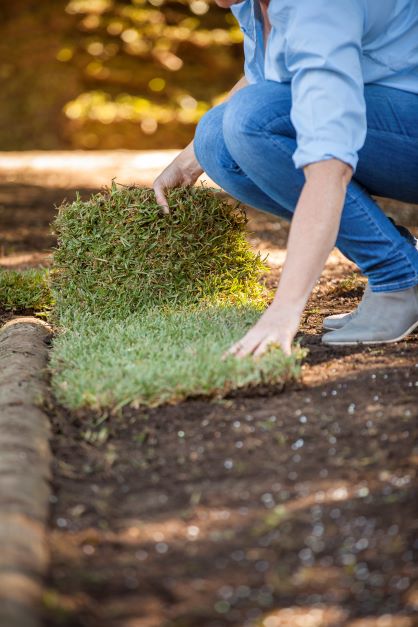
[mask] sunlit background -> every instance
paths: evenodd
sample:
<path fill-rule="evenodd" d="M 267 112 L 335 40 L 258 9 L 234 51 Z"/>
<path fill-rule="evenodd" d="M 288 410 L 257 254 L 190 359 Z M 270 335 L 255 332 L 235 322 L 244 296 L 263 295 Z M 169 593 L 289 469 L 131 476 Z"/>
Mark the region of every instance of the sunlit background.
<path fill-rule="evenodd" d="M 0 150 L 112 149 L 117 148 L 141 149 L 178 148 L 190 141 L 199 118 L 225 94 L 242 74 L 242 34 L 231 13 L 206 0 L 15 0 L 0 4 L 0 78 L 2 86 L 0 92 Z"/>

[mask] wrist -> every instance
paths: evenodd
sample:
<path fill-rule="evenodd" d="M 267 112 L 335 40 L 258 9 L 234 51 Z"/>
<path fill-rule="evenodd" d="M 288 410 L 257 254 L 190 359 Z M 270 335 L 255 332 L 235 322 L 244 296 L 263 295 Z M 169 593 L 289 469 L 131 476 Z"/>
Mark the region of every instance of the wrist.
<path fill-rule="evenodd" d="M 193 141 L 178 155 L 177 159 L 181 164 L 182 169 L 187 171 L 191 177 L 198 178 L 204 171 L 199 163 L 196 158 L 193 148 Z"/>
<path fill-rule="evenodd" d="M 295 290 L 286 290 L 288 294 L 284 294 L 284 288 L 279 285 L 275 296 L 270 306 L 275 315 L 280 315 L 281 318 L 287 318 L 289 319 L 301 316 L 305 307 L 309 294 L 295 294 Z"/>
<path fill-rule="evenodd" d="M 294 305 L 288 303 L 284 304 L 278 300 L 275 299 L 264 314 L 276 328 L 277 326 L 288 329 L 292 333 L 296 333 L 304 308 L 304 304 Z"/>

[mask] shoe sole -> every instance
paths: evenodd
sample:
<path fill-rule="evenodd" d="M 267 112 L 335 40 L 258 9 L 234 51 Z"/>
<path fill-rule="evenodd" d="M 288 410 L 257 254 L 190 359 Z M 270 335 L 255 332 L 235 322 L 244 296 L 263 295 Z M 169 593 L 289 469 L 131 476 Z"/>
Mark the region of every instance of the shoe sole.
<path fill-rule="evenodd" d="M 418 320 L 413 325 L 402 334 L 398 337 L 393 339 L 387 340 L 352 341 L 346 342 L 337 342 L 339 341 L 331 342 L 333 341 L 327 342 L 323 341 L 322 343 L 329 346 L 345 346 L 368 345 L 390 344 L 400 341 L 413 332 L 418 326 Z"/>

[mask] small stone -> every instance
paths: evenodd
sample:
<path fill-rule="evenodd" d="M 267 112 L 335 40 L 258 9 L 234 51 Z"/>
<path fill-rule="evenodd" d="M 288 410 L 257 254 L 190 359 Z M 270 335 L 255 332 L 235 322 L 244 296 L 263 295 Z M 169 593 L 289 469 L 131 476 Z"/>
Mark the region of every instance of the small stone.
<path fill-rule="evenodd" d="M 57 526 L 60 528 L 64 528 L 68 526 L 68 521 L 64 518 L 59 517 L 56 521 Z"/>
<path fill-rule="evenodd" d="M 156 551 L 160 554 L 165 554 L 168 550 L 168 546 L 167 544 L 163 542 L 158 542 L 155 547 Z"/>
<path fill-rule="evenodd" d="M 187 536 L 192 539 L 195 539 L 199 535 L 200 531 L 199 527 L 193 525 L 187 527 Z"/>
<path fill-rule="evenodd" d="M 94 554 L 95 550 L 95 549 L 92 545 L 88 544 L 84 545 L 83 545 L 82 549 L 85 554 L 89 556 Z"/>
<path fill-rule="evenodd" d="M 261 573 L 266 572 L 269 568 L 269 562 L 265 560 L 261 560 L 256 562 L 255 567 L 256 571 Z"/>

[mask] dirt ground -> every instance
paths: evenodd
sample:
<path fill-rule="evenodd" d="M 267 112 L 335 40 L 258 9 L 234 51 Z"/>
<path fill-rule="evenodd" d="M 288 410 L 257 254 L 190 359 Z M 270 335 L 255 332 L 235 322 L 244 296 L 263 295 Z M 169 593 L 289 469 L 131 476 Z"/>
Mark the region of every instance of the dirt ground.
<path fill-rule="evenodd" d="M 301 382 L 280 393 L 267 389 L 222 400 L 197 400 L 143 412 L 126 408 L 117 415 L 69 414 L 51 399 L 48 409 L 53 425 L 54 478 L 50 525 L 51 568 L 44 600 L 44 627 L 327 627 L 411 627 L 418 624 L 416 467 L 418 462 L 417 428 L 418 404 L 418 335 L 390 347 L 330 349 L 320 344 L 321 324 L 324 315 L 352 309 L 362 295 L 362 281 L 347 262 L 334 253 L 305 312 L 299 339 L 309 348 Z M 48 262 L 49 249 L 55 243 L 47 227 L 62 192 L 40 191 L 28 194 L 19 207 L 3 200 L 3 249 L 0 266 L 25 267 Z M 273 283 L 277 281 L 288 227 L 269 217 L 251 212 L 252 244 L 271 253 Z"/>

